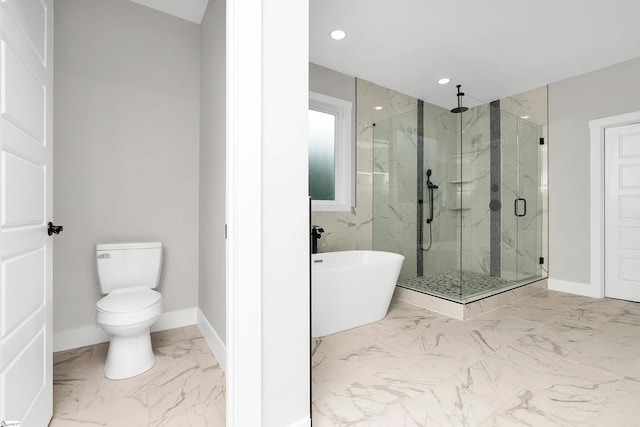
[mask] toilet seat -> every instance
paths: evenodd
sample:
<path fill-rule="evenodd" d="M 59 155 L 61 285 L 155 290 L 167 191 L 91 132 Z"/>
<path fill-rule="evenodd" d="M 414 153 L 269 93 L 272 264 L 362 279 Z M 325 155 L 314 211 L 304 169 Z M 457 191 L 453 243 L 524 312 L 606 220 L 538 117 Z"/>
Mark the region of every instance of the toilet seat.
<path fill-rule="evenodd" d="M 162 311 L 162 297 L 160 293 L 149 288 L 143 287 L 128 288 L 116 289 L 101 299 L 96 304 L 96 319 L 99 324 L 116 326 L 119 325 L 132 325 L 144 322 L 155 316 L 159 316 Z"/>
<path fill-rule="evenodd" d="M 104 313 L 126 313 L 143 309 L 157 303 L 161 298 L 161 293 L 145 287 L 134 287 L 132 288 L 126 288 L 116 289 L 98 301 L 96 305 L 98 310 Z"/>

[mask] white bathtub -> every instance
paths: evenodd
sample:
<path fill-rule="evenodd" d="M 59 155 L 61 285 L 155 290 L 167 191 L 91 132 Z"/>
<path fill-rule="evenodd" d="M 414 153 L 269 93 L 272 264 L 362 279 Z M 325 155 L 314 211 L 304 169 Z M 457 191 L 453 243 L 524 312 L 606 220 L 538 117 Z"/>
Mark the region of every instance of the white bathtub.
<path fill-rule="evenodd" d="M 377 251 L 343 251 L 316 254 L 312 254 L 312 337 L 319 337 L 331 334 L 385 318 L 405 256 L 397 254 Z"/>

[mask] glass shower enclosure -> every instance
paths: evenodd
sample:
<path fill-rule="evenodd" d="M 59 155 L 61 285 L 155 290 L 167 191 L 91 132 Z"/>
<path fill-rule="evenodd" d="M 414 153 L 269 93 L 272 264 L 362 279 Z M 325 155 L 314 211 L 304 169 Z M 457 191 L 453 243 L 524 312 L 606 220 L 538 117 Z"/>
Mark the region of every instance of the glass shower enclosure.
<path fill-rule="evenodd" d="M 542 127 L 500 109 L 498 102 L 477 105 L 461 113 L 453 113 L 442 107 L 419 101 L 417 109 L 374 124 L 373 132 L 373 249 L 400 253 L 406 256 L 398 285 L 410 289 L 461 303 L 471 302 L 541 278 L 542 236 L 542 152 L 541 148 Z"/>

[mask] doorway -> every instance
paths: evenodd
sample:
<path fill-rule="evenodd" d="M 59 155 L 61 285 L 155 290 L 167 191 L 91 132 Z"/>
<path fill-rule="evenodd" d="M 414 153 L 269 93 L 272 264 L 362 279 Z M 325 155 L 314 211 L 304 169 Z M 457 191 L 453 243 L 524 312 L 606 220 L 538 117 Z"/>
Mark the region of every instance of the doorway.
<path fill-rule="evenodd" d="M 584 295 L 600 298 L 607 296 L 618 298 L 623 297 L 609 295 L 610 286 L 606 286 L 606 269 L 607 264 L 605 259 L 606 243 L 606 236 L 612 233 L 606 233 L 605 214 L 606 204 L 605 200 L 606 194 L 616 194 L 605 190 L 605 180 L 606 174 L 605 161 L 606 155 L 605 150 L 607 131 L 611 131 L 616 128 L 625 128 L 630 125 L 638 125 L 640 121 L 640 111 L 589 121 L 590 135 L 590 218 L 590 240 L 591 254 L 590 281 L 591 285 L 589 291 Z M 637 265 L 635 261 L 623 266 L 624 277 L 628 277 L 629 266 L 632 272 Z M 633 204 L 636 199 L 631 201 L 631 205 L 622 209 L 637 212 L 638 207 Z M 629 148 L 625 148 L 625 156 L 630 156 Z M 609 139 L 617 137 L 613 134 L 609 133 Z M 626 245 L 626 241 L 622 243 Z"/>
<path fill-rule="evenodd" d="M 640 302 L 640 122 L 626 125 L 606 128 L 604 137 L 605 163 L 605 223 L 605 296 L 615 298 Z"/>

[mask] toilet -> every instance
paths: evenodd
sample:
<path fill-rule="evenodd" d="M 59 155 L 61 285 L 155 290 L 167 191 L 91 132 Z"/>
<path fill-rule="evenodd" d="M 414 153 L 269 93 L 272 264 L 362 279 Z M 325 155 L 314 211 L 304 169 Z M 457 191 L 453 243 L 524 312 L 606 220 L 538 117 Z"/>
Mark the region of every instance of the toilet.
<path fill-rule="evenodd" d="M 121 379 L 133 377 L 150 369 L 155 363 L 155 356 L 152 348 L 149 327 L 157 321 L 162 312 L 162 295 L 153 289 L 158 287 L 161 272 L 163 247 L 161 242 L 101 244 L 96 245 L 96 255 L 97 269 L 101 294 L 107 294 L 96 303 L 96 320 L 98 325 L 111 334 L 110 342 L 104 372 L 108 379 Z"/>

